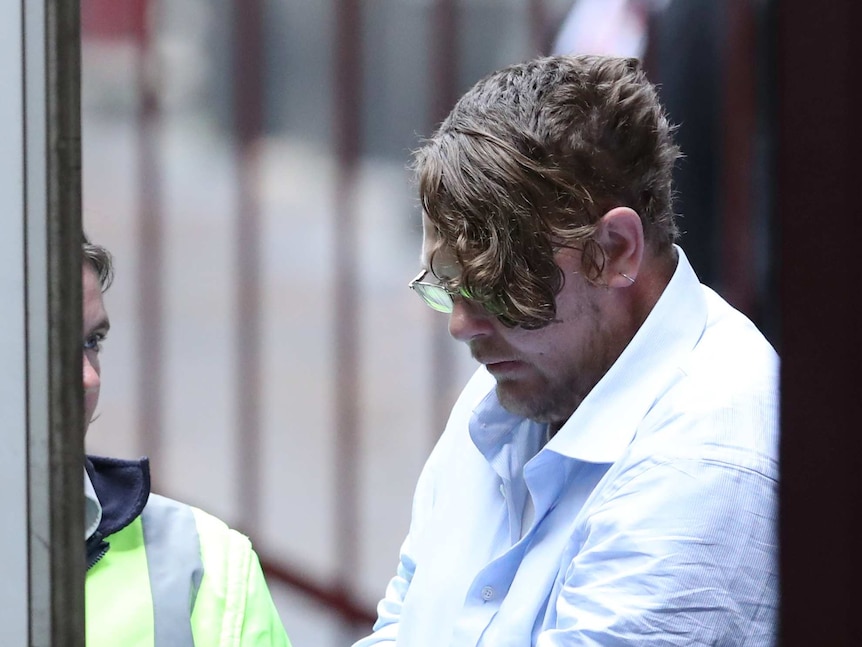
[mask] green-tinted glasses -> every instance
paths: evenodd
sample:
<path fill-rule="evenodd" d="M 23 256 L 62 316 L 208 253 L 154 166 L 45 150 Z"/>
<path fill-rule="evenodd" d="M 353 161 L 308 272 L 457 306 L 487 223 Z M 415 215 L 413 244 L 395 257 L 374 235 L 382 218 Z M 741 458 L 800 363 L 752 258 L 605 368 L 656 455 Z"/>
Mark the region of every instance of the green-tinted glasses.
<path fill-rule="evenodd" d="M 452 313 L 454 306 L 454 302 L 453 297 L 457 296 L 462 297 L 469 298 L 469 294 L 464 290 L 453 291 L 438 283 L 430 283 L 422 280 L 428 275 L 428 270 L 424 270 L 408 284 L 408 287 L 416 292 L 429 307 L 439 312 L 446 313 Z"/>

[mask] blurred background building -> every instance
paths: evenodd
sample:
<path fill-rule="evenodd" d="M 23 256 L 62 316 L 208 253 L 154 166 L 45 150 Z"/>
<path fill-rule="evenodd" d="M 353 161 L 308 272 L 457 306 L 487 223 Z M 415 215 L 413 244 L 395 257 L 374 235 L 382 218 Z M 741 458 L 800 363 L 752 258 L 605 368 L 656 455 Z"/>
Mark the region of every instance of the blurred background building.
<path fill-rule="evenodd" d="M 595 51 L 601 47 L 641 57 L 662 92 L 686 155 L 677 177 L 683 242 L 702 278 L 755 319 L 773 339 L 777 336 L 773 292 L 769 46 L 772 4 L 763 0 L 576 0 L 82 0 L 84 220 L 87 232 L 115 254 L 117 278 L 106 299 L 113 327 L 104 352 L 100 418 L 89 428 L 88 452 L 125 457 L 151 456 L 154 490 L 203 507 L 250 534 L 261 556 L 286 627 L 296 646 L 342 647 L 369 630 L 376 604 L 397 563 L 399 545 L 408 527 L 413 484 L 459 390 L 475 366 L 466 351 L 448 338 L 444 317 L 425 308 L 405 286 L 417 271 L 422 226 L 409 171 L 410 153 L 472 83 L 495 68 L 553 51 Z M 564 34 L 563 25 L 586 16 L 589 21 Z"/>

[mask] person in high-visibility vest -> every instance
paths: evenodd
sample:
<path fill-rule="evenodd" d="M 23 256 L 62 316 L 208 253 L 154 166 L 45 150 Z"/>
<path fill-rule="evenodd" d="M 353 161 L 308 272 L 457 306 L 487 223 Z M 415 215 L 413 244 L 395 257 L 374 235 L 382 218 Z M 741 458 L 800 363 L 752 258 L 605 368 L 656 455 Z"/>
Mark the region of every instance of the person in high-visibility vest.
<path fill-rule="evenodd" d="M 92 647 L 291 647 L 270 594 L 257 557 L 248 538 L 200 509 L 151 493 L 148 460 L 131 461 L 88 456 L 84 476 L 86 510 L 85 533 L 87 555 L 86 596 L 86 645 Z M 113 278 L 112 259 L 107 250 L 83 237 L 83 376 L 86 424 L 91 420 L 98 401 L 100 385 L 99 351 L 110 324 L 101 296 Z"/>

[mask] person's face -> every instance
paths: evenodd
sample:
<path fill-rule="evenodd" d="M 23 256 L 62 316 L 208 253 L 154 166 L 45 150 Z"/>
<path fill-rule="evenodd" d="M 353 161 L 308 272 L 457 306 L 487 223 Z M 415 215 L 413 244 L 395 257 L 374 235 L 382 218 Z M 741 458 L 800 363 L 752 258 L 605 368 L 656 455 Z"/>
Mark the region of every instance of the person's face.
<path fill-rule="evenodd" d="M 103 301 L 101 286 L 96 271 L 84 260 L 82 281 L 83 295 L 83 375 L 85 422 L 85 430 L 93 416 L 98 403 L 100 388 L 100 370 L 99 353 L 101 349 L 101 343 L 106 336 L 110 325 Z"/>
<path fill-rule="evenodd" d="M 631 336 L 630 329 L 616 322 L 613 290 L 591 284 L 581 275 L 581 253 L 571 250 L 563 250 L 557 254 L 557 263 L 564 273 L 564 285 L 556 300 L 557 314 L 555 321 L 540 329 L 509 328 L 479 305 L 465 298 L 455 297 L 453 311 L 449 316 L 449 331 L 452 337 L 467 344 L 473 357 L 485 366 L 497 382 L 497 395 L 502 406 L 512 413 L 540 422 L 547 422 L 558 427 L 568 419 L 621 353 Z M 434 258 L 434 272 L 444 278 L 457 277 L 458 269 L 451 255 L 439 251 Z M 427 265 L 435 234 L 426 220 L 424 232 L 423 264 Z"/>

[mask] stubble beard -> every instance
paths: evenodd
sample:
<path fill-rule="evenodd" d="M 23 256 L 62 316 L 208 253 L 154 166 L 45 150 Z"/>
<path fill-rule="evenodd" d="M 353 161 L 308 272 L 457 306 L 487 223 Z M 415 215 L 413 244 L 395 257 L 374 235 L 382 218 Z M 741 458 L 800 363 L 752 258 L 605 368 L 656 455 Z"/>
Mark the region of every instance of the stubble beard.
<path fill-rule="evenodd" d="M 586 307 L 579 315 L 591 317 L 592 326 L 585 350 L 577 366 L 571 365 L 556 378 L 540 373 L 526 384 L 516 379 L 498 379 L 496 389 L 498 400 L 503 408 L 515 415 L 541 423 L 546 423 L 559 427 L 569 419 L 615 362 L 622 349 L 618 349 L 611 331 L 602 327 L 598 312 L 595 308 Z"/>
<path fill-rule="evenodd" d="M 545 378 L 525 393 L 518 381 L 502 379 L 497 381 L 496 392 L 501 406 L 512 414 L 540 423 L 562 424 L 574 413 L 592 389 L 597 380 L 586 383 L 574 375 L 553 383 Z"/>

